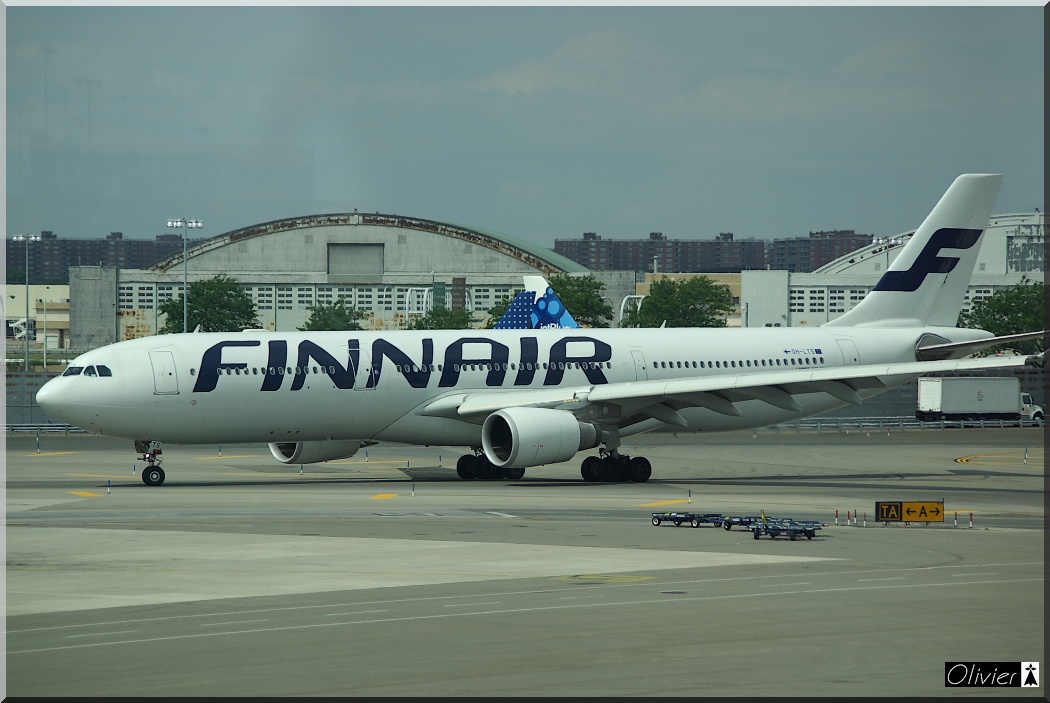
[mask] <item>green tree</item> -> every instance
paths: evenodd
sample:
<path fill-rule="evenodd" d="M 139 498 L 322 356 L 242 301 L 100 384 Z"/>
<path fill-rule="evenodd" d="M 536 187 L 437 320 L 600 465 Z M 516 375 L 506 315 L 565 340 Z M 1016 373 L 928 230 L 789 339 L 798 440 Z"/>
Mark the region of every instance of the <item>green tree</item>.
<path fill-rule="evenodd" d="M 664 278 L 651 283 L 649 294 L 633 309 L 627 310 L 621 323 L 621 327 L 659 327 L 665 323 L 667 327 L 726 327 L 726 318 L 733 310 L 733 301 L 728 286 L 716 283 L 707 276 L 698 276 L 680 280 Z"/>
<path fill-rule="evenodd" d="M 1044 322 L 1044 284 L 1024 277 L 1018 285 L 996 291 L 991 296 L 975 301 L 971 307 L 971 311 L 960 315 L 958 326 L 985 330 L 996 336 L 1024 333 L 1042 330 Z M 1039 354 L 1045 349 L 1045 339 L 1037 339 L 995 346 L 981 351 L 978 355 L 990 355 L 999 350 L 1010 349 L 1019 354 Z"/>
<path fill-rule="evenodd" d="M 602 294 L 606 285 L 590 275 L 582 276 L 573 276 L 566 274 L 554 274 L 549 277 L 548 282 L 560 298 L 571 315 L 581 327 L 608 327 L 613 315 L 612 307 L 603 299 Z"/>
<path fill-rule="evenodd" d="M 565 274 L 552 274 L 547 281 L 562 301 L 569 312 L 581 327 L 608 327 L 613 315 L 612 308 L 601 295 L 605 288 L 605 284 L 590 276 L 573 276 Z M 517 292 L 505 297 L 489 308 L 487 315 L 486 328 L 494 328 L 511 303 Z"/>
<path fill-rule="evenodd" d="M 465 309 L 459 310 L 451 310 L 442 306 L 434 306 L 429 312 L 413 321 L 408 328 L 414 330 L 460 329 L 470 329 L 476 321 L 471 312 Z"/>
<path fill-rule="evenodd" d="M 199 324 L 204 332 L 229 332 L 258 327 L 254 303 L 248 294 L 241 290 L 236 280 L 221 273 L 214 278 L 190 283 L 187 309 L 188 331 L 193 332 Z M 166 315 L 165 326 L 159 331 L 163 334 L 183 332 L 183 295 L 168 300 L 159 307 L 159 313 Z"/>
<path fill-rule="evenodd" d="M 346 308 L 344 299 L 339 299 L 332 303 L 321 303 L 309 307 L 310 316 L 306 323 L 297 329 L 301 331 L 351 331 L 363 329 L 358 321 L 366 317 L 369 313 L 355 309 L 353 306 Z"/>

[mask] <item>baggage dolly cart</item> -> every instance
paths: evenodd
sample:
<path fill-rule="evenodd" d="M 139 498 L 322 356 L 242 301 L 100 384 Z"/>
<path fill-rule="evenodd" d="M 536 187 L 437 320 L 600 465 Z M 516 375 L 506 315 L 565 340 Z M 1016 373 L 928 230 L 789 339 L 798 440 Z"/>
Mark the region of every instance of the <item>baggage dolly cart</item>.
<path fill-rule="evenodd" d="M 752 532 L 754 540 L 758 540 L 763 533 L 768 535 L 771 539 L 775 539 L 779 536 L 787 535 L 790 541 L 795 541 L 803 536 L 807 539 L 813 539 L 817 530 L 824 524 L 816 521 L 798 521 L 788 518 L 768 518 L 763 514 L 760 520 L 747 526 Z"/>
<path fill-rule="evenodd" d="M 653 512 L 651 521 L 654 526 L 658 526 L 663 522 L 672 522 L 675 526 L 679 526 L 684 523 L 689 523 L 692 527 L 697 528 L 702 524 L 711 524 L 723 518 L 721 514 L 709 513 L 691 513 L 669 512 L 658 513 Z"/>

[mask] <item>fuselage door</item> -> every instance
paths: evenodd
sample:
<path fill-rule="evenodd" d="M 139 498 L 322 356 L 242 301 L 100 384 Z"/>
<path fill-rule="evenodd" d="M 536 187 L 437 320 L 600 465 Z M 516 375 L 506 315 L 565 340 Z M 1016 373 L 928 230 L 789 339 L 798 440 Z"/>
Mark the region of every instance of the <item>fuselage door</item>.
<path fill-rule="evenodd" d="M 648 379 L 645 359 L 641 350 L 635 349 L 631 350 L 634 361 L 635 373 L 635 379 L 640 381 Z"/>
<path fill-rule="evenodd" d="M 155 389 L 154 394 L 179 394 L 175 363 L 172 352 L 168 351 L 150 351 L 149 356 L 153 370 Z"/>
<path fill-rule="evenodd" d="M 840 339 L 837 341 L 843 355 L 844 365 L 849 366 L 860 365 L 859 353 L 855 344 L 852 340 Z"/>
<path fill-rule="evenodd" d="M 353 367 L 354 379 L 354 384 L 353 389 L 359 391 L 366 390 L 370 391 L 375 389 L 374 375 L 374 370 L 371 361 L 368 347 L 362 347 L 357 354 L 351 354 L 349 364 Z"/>

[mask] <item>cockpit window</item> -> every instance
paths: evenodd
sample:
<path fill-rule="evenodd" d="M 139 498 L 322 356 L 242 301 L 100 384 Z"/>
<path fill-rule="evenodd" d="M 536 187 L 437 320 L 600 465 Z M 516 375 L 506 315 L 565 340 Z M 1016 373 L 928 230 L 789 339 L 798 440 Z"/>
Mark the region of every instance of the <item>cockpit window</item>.
<path fill-rule="evenodd" d="M 83 375 L 86 376 L 95 377 L 97 374 L 95 366 L 89 366 L 84 369 Z"/>
<path fill-rule="evenodd" d="M 83 370 L 83 367 L 75 366 L 70 366 L 63 372 L 62 376 L 73 376 L 80 375 Z"/>
<path fill-rule="evenodd" d="M 100 377 L 112 377 L 112 371 L 107 366 L 103 365 L 97 365 L 96 368 Z"/>

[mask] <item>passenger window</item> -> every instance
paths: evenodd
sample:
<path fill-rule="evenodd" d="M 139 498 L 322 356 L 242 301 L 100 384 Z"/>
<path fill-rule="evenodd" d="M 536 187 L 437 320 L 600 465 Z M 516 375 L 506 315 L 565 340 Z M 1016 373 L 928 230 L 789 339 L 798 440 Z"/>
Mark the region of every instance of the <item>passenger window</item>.
<path fill-rule="evenodd" d="M 63 372 L 62 376 L 76 376 L 81 374 L 84 367 L 70 366 Z"/>

